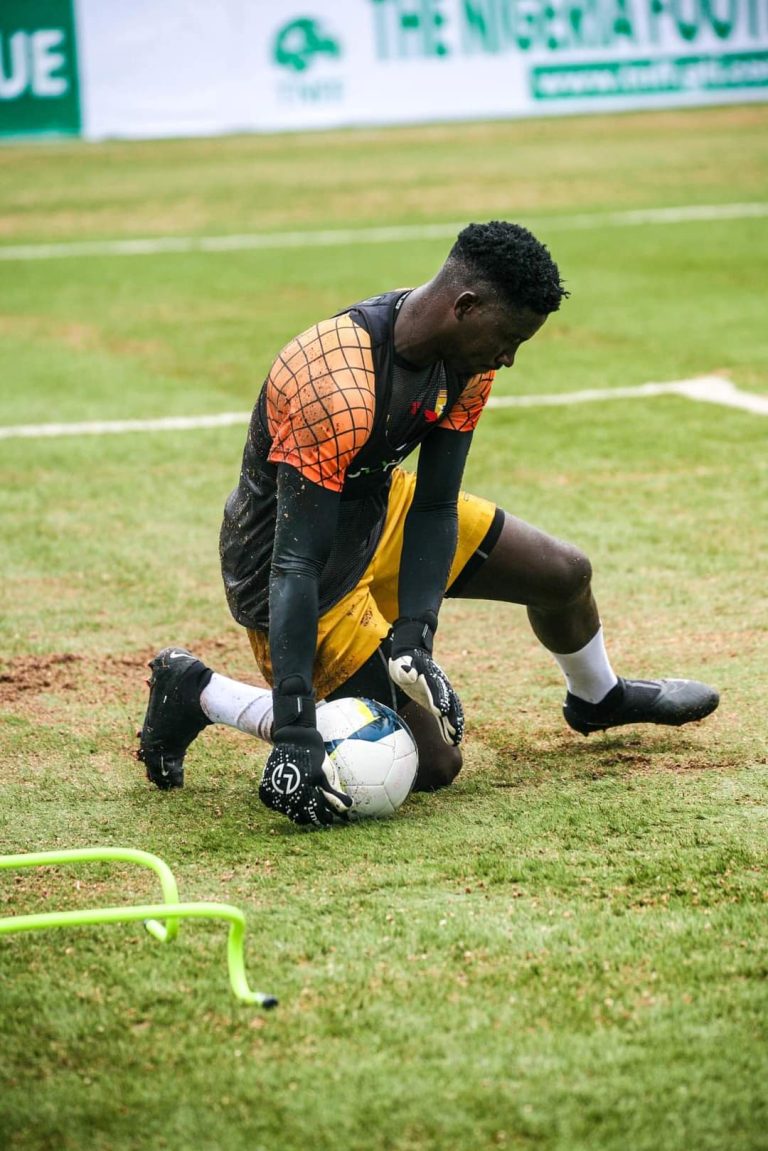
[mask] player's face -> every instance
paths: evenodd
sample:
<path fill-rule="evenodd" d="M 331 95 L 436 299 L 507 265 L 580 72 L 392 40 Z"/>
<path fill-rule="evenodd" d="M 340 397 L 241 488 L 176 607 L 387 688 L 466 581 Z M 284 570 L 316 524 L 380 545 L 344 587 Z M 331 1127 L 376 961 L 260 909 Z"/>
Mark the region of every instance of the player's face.
<path fill-rule="evenodd" d="M 475 375 L 504 367 L 511 367 L 521 344 L 530 339 L 542 326 L 547 317 L 526 308 L 517 308 L 490 301 L 484 302 L 472 293 L 467 292 L 458 298 L 454 306 L 453 345 L 445 357 L 457 370 Z"/>

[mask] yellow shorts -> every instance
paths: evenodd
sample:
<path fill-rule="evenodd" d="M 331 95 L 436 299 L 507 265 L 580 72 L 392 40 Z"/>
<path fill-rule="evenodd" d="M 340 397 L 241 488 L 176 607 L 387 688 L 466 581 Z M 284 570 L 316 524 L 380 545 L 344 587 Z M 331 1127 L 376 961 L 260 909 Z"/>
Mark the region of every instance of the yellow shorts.
<path fill-rule="evenodd" d="M 399 615 L 397 593 L 405 516 L 412 502 L 415 486 L 415 475 L 396 468 L 393 472 L 385 524 L 376 551 L 358 583 L 335 605 L 319 618 L 314 687 L 318 698 L 322 698 L 340 686 L 369 659 L 386 636 L 392 623 Z M 458 502 L 458 542 L 449 577 L 449 586 L 457 577 L 484 539 L 493 521 L 496 509 L 494 503 L 461 491 Z M 248 634 L 258 666 L 268 683 L 272 683 L 268 636 L 264 632 L 248 629 Z"/>

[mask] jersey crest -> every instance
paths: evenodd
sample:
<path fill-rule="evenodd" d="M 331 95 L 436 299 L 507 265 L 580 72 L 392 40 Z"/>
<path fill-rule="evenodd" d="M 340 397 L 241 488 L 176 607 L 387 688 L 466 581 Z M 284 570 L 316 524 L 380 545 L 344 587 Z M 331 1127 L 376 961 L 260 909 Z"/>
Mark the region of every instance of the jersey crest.
<path fill-rule="evenodd" d="M 448 400 L 447 388 L 441 385 L 436 399 L 434 408 L 431 409 L 426 407 L 419 401 L 413 401 L 410 405 L 409 411 L 411 416 L 417 416 L 420 412 L 427 423 L 435 423 L 439 421 L 445 410 Z"/>

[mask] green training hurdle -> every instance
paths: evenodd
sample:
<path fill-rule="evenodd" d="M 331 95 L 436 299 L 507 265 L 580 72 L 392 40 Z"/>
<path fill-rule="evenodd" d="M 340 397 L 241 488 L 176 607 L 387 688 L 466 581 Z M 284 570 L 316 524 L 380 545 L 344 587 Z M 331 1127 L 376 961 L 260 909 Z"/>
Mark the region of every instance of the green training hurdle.
<path fill-rule="evenodd" d="M 97 847 L 79 849 L 0 856 L 0 869 L 96 862 L 115 862 L 132 863 L 152 869 L 160 879 L 164 902 L 156 904 L 87 909 L 14 916 L 0 918 L 0 935 L 56 928 L 142 921 L 148 932 L 161 942 L 168 942 L 177 937 L 180 919 L 222 919 L 229 923 L 227 946 L 228 975 L 233 993 L 240 1001 L 270 1009 L 277 1004 L 277 998 L 250 990 L 245 971 L 244 950 L 246 923 L 244 914 L 232 905 L 214 902 L 180 903 L 176 881 L 168 865 L 161 858 L 146 852 L 125 848 Z"/>

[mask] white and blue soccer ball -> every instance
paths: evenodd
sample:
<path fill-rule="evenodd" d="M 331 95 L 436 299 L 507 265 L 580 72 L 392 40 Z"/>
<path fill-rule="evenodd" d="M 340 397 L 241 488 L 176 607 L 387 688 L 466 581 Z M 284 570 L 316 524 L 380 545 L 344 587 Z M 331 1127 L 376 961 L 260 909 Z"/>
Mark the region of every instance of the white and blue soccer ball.
<path fill-rule="evenodd" d="M 391 708 L 370 699 L 344 698 L 317 705 L 317 727 L 323 738 L 327 754 L 337 768 L 342 785 L 353 801 L 350 813 L 353 817 L 370 817 L 379 818 L 393 815 L 409 795 L 415 780 L 418 764 L 418 754 L 415 742 L 407 726 Z"/>

